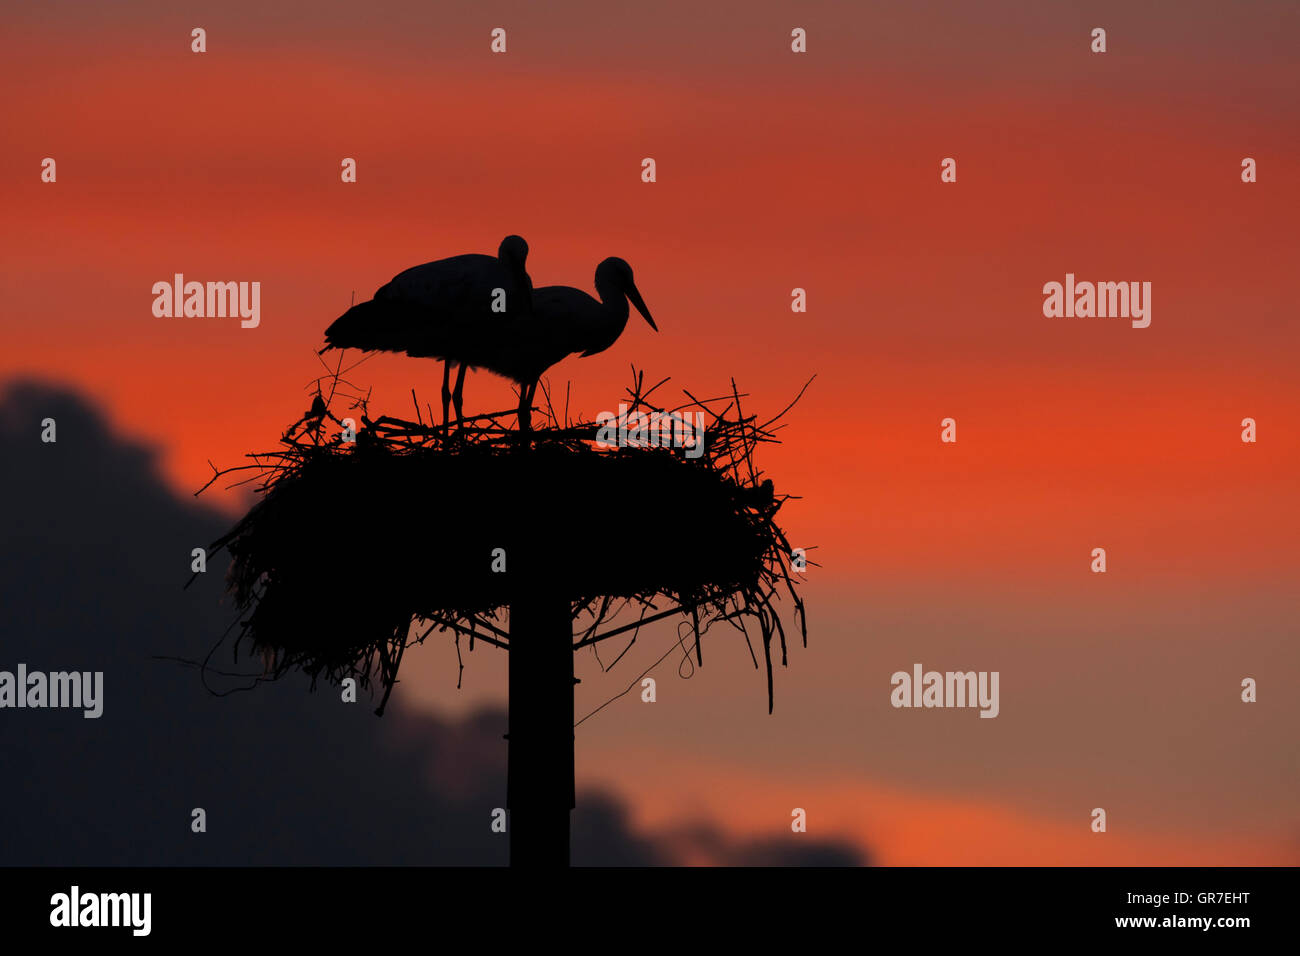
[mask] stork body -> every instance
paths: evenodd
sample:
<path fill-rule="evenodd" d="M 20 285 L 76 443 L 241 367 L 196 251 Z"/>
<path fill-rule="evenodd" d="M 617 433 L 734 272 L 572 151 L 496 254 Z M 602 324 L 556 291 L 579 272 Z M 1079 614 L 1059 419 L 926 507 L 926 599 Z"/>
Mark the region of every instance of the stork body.
<path fill-rule="evenodd" d="M 497 340 L 475 337 L 464 358 L 473 366 L 480 366 L 520 384 L 519 416 L 521 429 L 527 430 L 535 391 L 541 374 L 570 354 L 593 355 L 610 347 L 624 331 L 629 317 L 629 300 L 656 332 L 656 326 L 634 282 L 632 270 L 626 261 L 611 256 L 600 263 L 595 272 L 595 285 L 599 300 L 578 289 L 566 286 L 546 286 L 533 289 L 531 317 L 510 320 L 507 333 Z"/>
<path fill-rule="evenodd" d="M 448 421 L 449 403 L 454 400 L 458 422 L 463 419 L 463 386 L 467 368 L 482 364 L 467 360 L 467 354 L 482 352 L 484 344 L 509 334 L 512 328 L 525 324 L 531 312 L 532 282 L 526 271 L 527 243 L 519 236 L 507 236 L 500 245 L 498 255 L 467 254 L 429 262 L 403 271 L 376 292 L 373 298 L 352 307 L 325 330 L 328 348 L 357 348 L 367 351 L 389 351 L 444 360 L 442 406 L 444 426 Z M 452 364 L 460 364 L 454 391 L 449 386 Z"/>

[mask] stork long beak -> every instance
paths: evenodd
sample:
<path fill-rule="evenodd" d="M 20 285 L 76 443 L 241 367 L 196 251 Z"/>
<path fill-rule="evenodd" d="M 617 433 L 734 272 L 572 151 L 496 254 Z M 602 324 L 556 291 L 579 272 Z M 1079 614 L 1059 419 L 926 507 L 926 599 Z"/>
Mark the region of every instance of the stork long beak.
<path fill-rule="evenodd" d="M 658 329 L 635 285 L 629 284 L 626 293 L 629 299 L 653 330 L 658 331 Z"/>

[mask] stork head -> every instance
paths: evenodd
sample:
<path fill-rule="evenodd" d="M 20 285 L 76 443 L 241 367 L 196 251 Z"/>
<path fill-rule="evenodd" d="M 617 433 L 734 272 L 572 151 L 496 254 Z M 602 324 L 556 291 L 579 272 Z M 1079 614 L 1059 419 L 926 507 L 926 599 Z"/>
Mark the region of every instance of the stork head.
<path fill-rule="evenodd" d="M 528 250 L 528 245 L 524 239 L 517 235 L 509 235 L 502 240 L 498 252 L 498 258 L 514 273 L 526 280 L 528 279 L 525 266 Z"/>
<path fill-rule="evenodd" d="M 630 265 L 624 260 L 618 257 L 609 257 L 600 263 L 596 269 L 595 282 L 598 292 L 603 286 L 616 290 L 625 296 L 645 319 L 652 329 L 658 331 L 657 327 L 636 287 Z"/>

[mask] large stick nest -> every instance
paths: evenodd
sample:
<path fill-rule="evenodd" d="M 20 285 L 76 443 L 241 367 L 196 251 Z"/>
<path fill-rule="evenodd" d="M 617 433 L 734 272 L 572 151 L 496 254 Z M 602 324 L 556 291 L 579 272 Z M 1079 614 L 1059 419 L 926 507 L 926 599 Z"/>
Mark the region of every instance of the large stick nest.
<path fill-rule="evenodd" d="M 772 642 L 786 664 L 786 631 L 772 601 L 783 591 L 791 598 L 801 637 L 806 642 L 805 610 L 793 584 L 790 547 L 775 517 L 785 501 L 755 467 L 754 449 L 774 439 L 778 417 L 762 423 L 741 411 L 741 393 L 701 401 L 689 394 L 676 409 L 659 407 L 638 373 L 627 395 L 627 413 L 704 415 L 704 447 L 600 447 L 597 422 L 571 423 L 547 401 L 542 425 L 527 434 L 515 429 L 514 411 L 478 416 L 457 429 L 428 424 L 416 403 L 416 421 L 370 416 L 367 398 L 343 399 L 337 371 L 325 396 L 318 390 L 312 409 L 286 432 L 277 451 L 249 456 L 254 463 L 214 474 L 214 478 L 249 468 L 262 497 L 241 521 L 209 547 L 209 558 L 226 548 L 232 558 L 227 584 L 240 611 L 238 639 L 264 660 L 268 678 L 297 669 L 335 684 L 350 676 L 364 687 L 377 678 L 383 691 L 382 714 L 405 649 L 437 630 L 461 636 L 509 648 L 509 604 L 541 588 L 571 601 L 575 650 L 673 614 L 687 616 L 700 660 L 700 637 L 716 622 L 731 624 L 749 641 L 754 628 L 762 642 L 772 709 Z M 608 626 L 628 608 L 639 616 L 623 626 Z"/>

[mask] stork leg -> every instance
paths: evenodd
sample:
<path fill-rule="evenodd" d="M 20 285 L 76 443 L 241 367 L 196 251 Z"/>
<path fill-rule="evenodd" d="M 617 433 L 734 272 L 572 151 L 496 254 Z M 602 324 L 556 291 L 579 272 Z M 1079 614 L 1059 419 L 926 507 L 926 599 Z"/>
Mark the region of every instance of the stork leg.
<path fill-rule="evenodd" d="M 452 361 L 448 359 L 444 361 L 444 372 L 441 393 L 442 414 L 443 428 L 447 429 L 449 418 L 449 408 L 451 397 L 451 392 L 449 387 L 450 373 Z"/>
<path fill-rule="evenodd" d="M 464 362 L 459 365 L 457 377 L 453 393 L 453 399 L 456 415 L 458 427 L 463 427 L 463 387 L 466 376 L 467 366 Z"/>
<path fill-rule="evenodd" d="M 531 413 L 533 396 L 536 386 L 535 380 L 532 384 L 520 384 L 520 401 L 518 411 L 520 430 L 524 432 L 531 431 Z"/>

